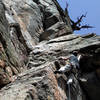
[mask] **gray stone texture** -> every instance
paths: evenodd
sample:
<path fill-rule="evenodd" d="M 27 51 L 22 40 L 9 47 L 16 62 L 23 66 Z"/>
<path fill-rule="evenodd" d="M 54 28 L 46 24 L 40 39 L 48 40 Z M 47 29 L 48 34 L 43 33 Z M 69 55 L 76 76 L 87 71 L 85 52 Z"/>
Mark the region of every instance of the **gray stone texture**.
<path fill-rule="evenodd" d="M 81 52 L 85 58 L 81 60 L 80 65 L 82 74 L 82 78 L 87 80 L 85 83 L 80 79 L 78 84 L 74 84 L 79 87 L 77 88 L 81 87 L 82 93 L 82 100 L 100 100 L 99 96 L 100 92 L 100 56 L 99 48 L 100 50 L 100 36 L 93 33 L 85 35 L 78 35 L 72 34 L 73 32 L 71 28 L 70 19 L 67 12 L 65 13 L 58 4 L 56 0 L 3 0 L 3 4 L 1 0 L 0 1 L 0 100 L 68 100 L 68 92 L 66 84 L 67 77 L 66 75 L 54 74 L 54 72 L 59 68 L 55 65 L 55 61 L 59 61 L 61 66 L 62 66 L 61 62 L 57 59 L 60 57 L 69 57 L 72 51 L 77 50 Z M 72 100 L 75 100 L 75 91 L 71 91 L 73 92 Z"/>

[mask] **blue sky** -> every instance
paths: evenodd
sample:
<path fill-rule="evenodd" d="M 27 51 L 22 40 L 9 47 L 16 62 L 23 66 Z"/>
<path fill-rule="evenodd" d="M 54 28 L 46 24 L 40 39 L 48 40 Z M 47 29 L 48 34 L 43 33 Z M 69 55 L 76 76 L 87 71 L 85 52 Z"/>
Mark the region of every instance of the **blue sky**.
<path fill-rule="evenodd" d="M 71 18 L 71 19 L 75 21 L 77 18 L 78 17 L 81 15 L 86 13 L 87 11 L 87 15 L 86 18 L 84 18 L 82 23 L 84 24 L 88 24 L 95 27 L 95 28 L 80 30 L 82 31 L 75 31 L 75 33 L 82 34 L 91 33 L 95 33 L 100 35 L 100 0 L 61 0 L 57 0 L 63 9 L 64 9 L 66 5 L 66 1 L 68 2 L 69 6 L 68 7 L 69 15 Z"/>

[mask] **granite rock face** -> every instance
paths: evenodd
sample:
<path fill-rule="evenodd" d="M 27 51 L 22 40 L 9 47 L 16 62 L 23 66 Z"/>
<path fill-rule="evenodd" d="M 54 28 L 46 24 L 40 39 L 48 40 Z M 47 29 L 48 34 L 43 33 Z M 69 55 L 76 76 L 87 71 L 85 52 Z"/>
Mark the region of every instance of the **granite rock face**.
<path fill-rule="evenodd" d="M 63 36 L 55 39 L 50 40 L 46 42 L 42 42 L 34 47 L 33 51 L 32 52 L 31 51 L 28 59 L 29 59 L 27 64 L 28 70 L 20 74 L 15 81 L 5 87 L 1 89 L 0 94 L 4 96 L 0 96 L 0 99 L 7 100 L 31 100 L 55 100 L 66 100 L 67 98 L 68 93 L 66 89 L 67 89 L 66 85 L 66 81 L 67 77 L 63 75 L 58 75 L 60 74 L 55 75 L 53 72 L 58 68 L 56 67 L 54 62 L 59 59 L 56 58 L 63 56 L 69 56 L 71 51 L 76 50 L 78 50 L 86 55 L 94 55 L 95 50 L 99 48 L 100 44 L 100 42 L 98 41 L 100 38 L 100 36 L 96 36 L 95 34 L 90 34 L 85 36 L 81 36 L 72 34 L 72 35 Z M 99 96 L 96 96 L 100 93 L 99 89 L 94 91 L 90 91 L 90 89 L 99 88 L 99 82 L 98 77 L 96 77 L 94 73 L 98 73 L 96 72 L 98 71 L 93 69 L 92 71 L 88 73 L 84 72 L 83 73 L 82 77 L 86 79 L 87 80 L 86 82 L 82 81 L 80 81 L 80 83 L 82 86 L 83 91 L 86 97 L 85 98 L 83 94 L 82 96 L 82 100 L 88 100 L 93 100 L 94 97 L 96 99 L 94 100 L 99 100 Z M 94 57 L 95 56 L 91 57 L 91 62 L 88 62 L 86 58 L 85 65 L 81 61 L 82 65 L 84 66 L 81 67 L 86 67 L 86 66 L 91 68 L 92 67 L 100 66 L 100 64 L 98 63 L 96 63 L 100 61 L 100 59 L 97 59 L 99 60 L 95 62 Z M 94 84 L 95 80 L 96 81 L 98 85 Z M 73 97 L 72 100 L 75 100 L 75 97 Z M 87 66 L 87 64 L 88 63 L 90 63 L 90 65 Z M 17 94 L 17 99 L 16 97 Z M 70 46 L 71 44 L 71 48 Z M 17 90 L 16 88 L 17 86 Z"/>
<path fill-rule="evenodd" d="M 99 94 L 100 94 L 100 57 L 100 37 L 93 33 L 84 36 L 72 34 L 73 33 L 71 28 L 70 19 L 67 12 L 66 14 L 59 5 L 56 0 L 4 0 L 0 0 L 0 100 L 68 100 L 68 88 L 66 84 L 67 76 L 63 74 L 64 75 L 58 74 L 54 74 L 55 70 L 59 69 L 55 62 L 59 62 L 62 67 L 64 65 L 57 59 L 62 56 L 66 57 L 70 56 L 72 51 L 77 50 L 84 55 L 80 62 L 81 72 L 82 76 L 78 83 L 77 79 L 77 83 L 76 86 L 81 89 L 82 93 L 80 100 L 100 100 Z M 71 91 L 73 92 L 72 100 L 75 100 L 76 96 L 75 91 Z M 81 80 L 82 78 L 87 80 L 85 82 Z"/>
<path fill-rule="evenodd" d="M 27 57 L 30 51 L 32 51 L 35 45 L 39 43 L 39 41 L 44 41 L 42 40 L 47 39 L 45 40 L 53 38 L 60 36 L 56 34 L 59 33 L 59 31 L 60 27 L 62 32 L 60 32 L 62 34 L 67 34 L 68 31 L 69 30 L 72 34 L 72 30 L 68 28 L 68 30 L 67 29 L 66 27 L 70 27 L 68 25 L 64 24 L 64 18 L 61 16 L 59 11 L 60 11 L 64 14 L 63 10 L 61 9 L 56 1 L 55 2 L 51 0 L 47 1 L 40 0 L 36 1 L 28 0 L 5 0 L 1 0 L 0 5 L 0 50 L 1 54 L 0 52 L 1 67 L 3 67 L 3 69 L 1 71 L 6 74 L 7 73 L 5 69 L 6 69 L 7 66 L 7 71 L 9 68 L 9 72 L 13 74 L 11 75 L 10 76 L 10 77 L 17 74 L 25 69 L 28 69 L 24 66 L 26 65 L 28 60 Z M 52 31 L 53 29 L 53 33 L 47 32 L 47 35 L 43 39 L 41 38 L 40 40 L 41 35 L 43 37 L 42 35 L 45 35 L 46 31 L 47 30 Z M 9 83 L 10 81 L 6 82 Z M 57 9 L 60 8 L 60 10 Z M 1 86 L 3 84 L 2 82 Z M 9 76 L 8 74 L 7 77 Z M 8 77 L 7 79 L 9 80 Z M 48 26 L 47 24 L 48 22 Z M 4 84 L 6 84 L 5 82 Z"/>
<path fill-rule="evenodd" d="M 58 92 L 58 87 L 56 79 L 51 69 L 52 68 L 47 67 L 49 66 L 53 66 L 54 65 L 47 63 L 49 64 L 44 65 L 34 69 L 28 70 L 27 72 L 23 73 L 22 74 L 18 76 L 18 80 L 14 81 L 16 82 L 13 82 L 11 86 L 10 85 L 6 88 L 3 90 L 1 90 L 1 92 L 6 90 L 5 89 L 7 89 L 6 94 L 4 91 L 3 93 L 3 97 L 1 93 L 0 95 L 0 99 L 3 100 L 1 99 L 6 100 L 62 100 L 63 96 L 62 98 L 61 95 L 59 91 Z M 10 92 L 8 88 L 12 88 L 12 89 Z M 17 85 L 16 83 L 17 81 Z M 31 74 L 28 74 L 29 73 Z"/>
<path fill-rule="evenodd" d="M 53 24 L 54 26 L 58 21 L 59 23 L 59 25 L 55 28 L 58 28 L 63 21 L 63 19 L 60 14 L 57 8 L 57 4 L 56 6 L 55 3 L 51 0 L 46 1 L 44 0 L 15 0 L 11 1 L 13 0 L 5 0 L 3 1 L 5 5 L 6 6 L 8 11 L 6 11 L 10 14 L 6 14 L 7 16 L 8 18 L 9 16 L 9 21 L 13 20 L 11 18 L 12 16 L 14 20 L 16 20 L 15 22 L 19 24 L 21 28 L 22 36 L 24 37 L 25 41 L 25 42 L 30 50 L 31 49 L 32 49 L 34 45 L 38 43 L 39 41 L 40 34 L 41 35 L 43 35 L 45 30 L 51 27 L 52 27 L 51 29 L 49 29 L 51 32 L 55 27 L 53 28 Z M 72 32 L 70 26 L 67 30 L 66 27 L 65 28 L 66 33 L 67 35 L 67 31 L 71 33 Z M 51 33 L 47 33 L 48 36 L 52 35 L 52 32 Z M 53 35 L 53 38 L 55 38 L 55 31 Z M 10 22 L 10 23 L 14 23 L 14 22 Z M 65 32 L 63 33 L 64 35 L 65 33 Z M 64 13 L 63 11 L 62 13 Z M 70 31 L 69 29 L 70 27 Z"/>
<path fill-rule="evenodd" d="M 7 76 L 7 80 L 9 80 L 8 77 L 9 79 L 12 75 L 9 76 L 9 73 L 6 72 L 9 68 L 9 71 L 14 75 L 21 71 L 21 68 L 25 67 L 24 60 L 27 58 L 23 57 L 26 56 L 27 54 L 26 49 L 24 49 L 23 43 L 18 40 L 16 29 L 12 28 L 11 29 L 12 33 L 10 32 L 10 28 L 7 20 L 5 14 L 5 8 L 3 4 L 2 3 L 1 1 L 0 3 L 0 58 L 1 64 L 0 69 L 1 67 L 1 73 L 4 73 L 2 74 L 1 74 L 1 80 L 5 78 L 3 78 L 2 79 L 2 75 L 6 78 Z M 3 83 L 5 84 L 9 82 L 9 81 L 5 82 Z M 23 56 L 23 51 L 26 54 Z M 12 36 L 11 38 L 11 34 L 13 34 Z M 1 86 L 3 84 L 2 82 Z M 20 46 L 20 50 L 19 48 Z M 7 67 L 7 70 L 6 69 Z"/>

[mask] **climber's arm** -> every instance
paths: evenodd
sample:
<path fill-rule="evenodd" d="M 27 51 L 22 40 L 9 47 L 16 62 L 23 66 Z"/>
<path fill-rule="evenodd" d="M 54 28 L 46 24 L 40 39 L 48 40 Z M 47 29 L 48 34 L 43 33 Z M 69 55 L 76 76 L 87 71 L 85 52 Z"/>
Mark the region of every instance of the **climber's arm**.
<path fill-rule="evenodd" d="M 59 69 L 59 70 L 54 72 L 55 74 L 58 73 L 64 73 L 70 71 L 71 67 L 70 65 L 66 65 L 62 67 Z"/>
<path fill-rule="evenodd" d="M 66 60 L 70 59 L 65 57 L 60 57 L 59 59 Z"/>

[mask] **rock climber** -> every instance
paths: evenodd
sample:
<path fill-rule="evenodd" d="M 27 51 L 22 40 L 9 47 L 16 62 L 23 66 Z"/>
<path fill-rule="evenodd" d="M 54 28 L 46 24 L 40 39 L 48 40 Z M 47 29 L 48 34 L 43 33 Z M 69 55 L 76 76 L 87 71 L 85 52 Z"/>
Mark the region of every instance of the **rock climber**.
<path fill-rule="evenodd" d="M 55 74 L 58 73 L 64 73 L 72 70 L 73 69 L 79 69 L 79 62 L 81 58 L 81 54 L 78 54 L 78 51 L 73 51 L 72 55 L 70 57 L 66 58 L 62 57 L 61 59 L 66 61 L 67 59 L 69 62 L 69 63 L 62 67 L 58 70 L 54 72 Z"/>
<path fill-rule="evenodd" d="M 71 100 L 72 96 L 73 97 L 71 93 L 74 93 L 75 94 L 75 98 L 77 98 L 73 100 L 82 100 L 82 91 L 79 84 L 78 80 L 79 68 L 80 70 L 79 62 L 82 56 L 82 55 L 77 52 L 79 51 L 73 51 L 71 56 L 67 58 L 63 58 L 63 57 L 59 59 L 66 60 L 64 61 L 68 60 L 69 64 L 68 62 L 67 64 L 56 71 L 54 72 L 55 74 L 60 73 L 61 74 L 67 72 L 72 72 L 67 76 L 67 80 L 68 94 L 68 100 Z M 75 89 L 72 88 L 73 86 L 74 88 Z"/>

